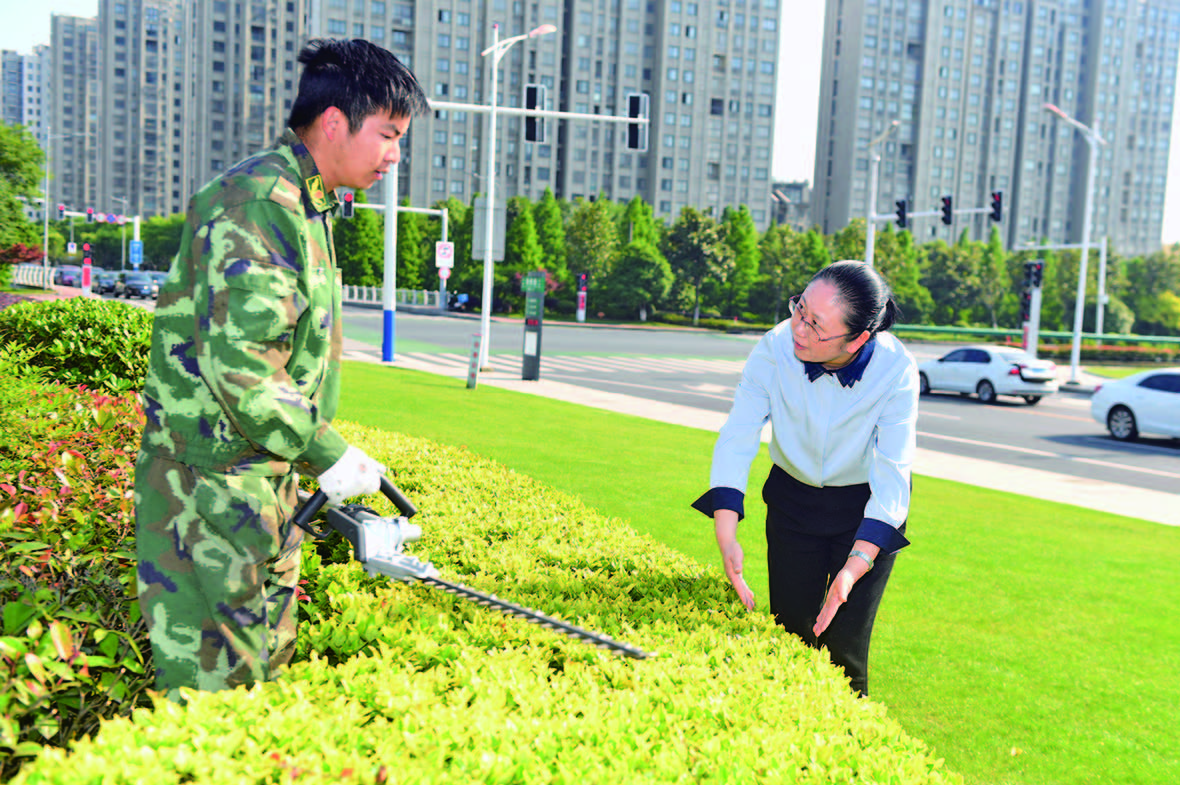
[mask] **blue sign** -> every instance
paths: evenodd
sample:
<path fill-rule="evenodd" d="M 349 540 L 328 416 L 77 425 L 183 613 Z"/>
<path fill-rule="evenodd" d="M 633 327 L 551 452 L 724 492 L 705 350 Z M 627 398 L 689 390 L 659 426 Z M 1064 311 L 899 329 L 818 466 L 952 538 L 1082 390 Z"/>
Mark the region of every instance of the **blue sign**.
<path fill-rule="evenodd" d="M 130 262 L 133 269 L 139 269 L 143 260 L 143 242 L 140 240 L 132 240 L 130 243 Z"/>

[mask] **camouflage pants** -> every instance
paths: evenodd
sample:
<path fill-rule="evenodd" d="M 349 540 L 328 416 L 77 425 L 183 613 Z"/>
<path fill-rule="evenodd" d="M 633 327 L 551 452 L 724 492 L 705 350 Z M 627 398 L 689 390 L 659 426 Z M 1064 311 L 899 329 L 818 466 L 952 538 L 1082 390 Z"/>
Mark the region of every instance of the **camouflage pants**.
<path fill-rule="evenodd" d="M 177 701 L 180 687 L 212 691 L 268 680 L 293 657 L 296 634 L 296 589 L 299 578 L 302 530 L 288 523 L 297 501 L 297 475 L 273 476 L 218 473 L 140 453 L 136 468 L 135 489 L 138 594 L 142 613 L 148 626 L 156 672 L 156 688 Z"/>

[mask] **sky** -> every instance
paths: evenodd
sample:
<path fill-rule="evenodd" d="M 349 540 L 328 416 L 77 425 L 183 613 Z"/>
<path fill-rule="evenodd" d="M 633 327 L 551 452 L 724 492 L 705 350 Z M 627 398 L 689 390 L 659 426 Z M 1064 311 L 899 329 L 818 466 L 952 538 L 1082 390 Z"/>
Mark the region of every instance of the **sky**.
<path fill-rule="evenodd" d="M 813 175 L 821 64 L 824 3 L 817 0 L 796 1 L 786 0 L 787 8 L 780 26 L 780 60 L 778 75 L 774 158 L 772 162 L 772 176 L 777 180 L 812 180 Z M 37 44 L 50 42 L 50 13 L 92 17 L 97 15 L 98 0 L 49 0 L 18 3 L 12 0 L 0 26 L 0 48 L 29 54 Z M 1180 112 L 1176 112 L 1171 144 L 1162 241 L 1167 245 L 1180 241 Z"/>

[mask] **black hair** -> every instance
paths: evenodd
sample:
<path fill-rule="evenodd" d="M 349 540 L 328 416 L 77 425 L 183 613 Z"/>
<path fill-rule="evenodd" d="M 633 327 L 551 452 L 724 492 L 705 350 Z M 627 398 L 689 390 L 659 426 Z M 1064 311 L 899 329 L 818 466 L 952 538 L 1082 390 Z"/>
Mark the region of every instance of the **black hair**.
<path fill-rule="evenodd" d="M 350 132 L 355 134 L 370 115 L 385 111 L 390 117 L 410 117 L 424 115 L 429 109 L 429 104 L 414 74 L 391 52 L 365 40 L 312 39 L 300 53 L 297 60 L 304 66 L 299 83 L 298 93 L 290 112 L 288 126 L 297 131 L 307 128 L 327 109 L 335 105 L 347 118 Z"/>
<path fill-rule="evenodd" d="M 822 269 L 813 276 L 812 282 L 823 280 L 832 284 L 836 290 L 836 298 L 843 304 L 844 318 L 850 336 L 857 336 L 867 330 L 871 336 L 889 329 L 900 316 L 900 310 L 894 299 L 889 285 L 875 269 L 858 260 L 844 260 L 835 262 Z"/>

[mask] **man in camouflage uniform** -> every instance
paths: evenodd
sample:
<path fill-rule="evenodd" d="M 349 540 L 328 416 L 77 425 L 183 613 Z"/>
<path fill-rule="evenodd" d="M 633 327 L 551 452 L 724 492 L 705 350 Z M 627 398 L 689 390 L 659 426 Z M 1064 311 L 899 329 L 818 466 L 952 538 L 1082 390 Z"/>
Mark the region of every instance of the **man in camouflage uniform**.
<path fill-rule="evenodd" d="M 191 199 L 179 253 L 158 299 L 144 399 L 146 420 L 135 480 L 139 600 L 151 637 L 157 688 L 177 700 L 180 686 L 213 691 L 269 679 L 293 657 L 302 530 L 291 526 L 299 472 L 316 476 L 330 503 L 377 490 L 384 467 L 347 443 L 331 424 L 338 404 L 342 334 L 340 280 L 333 247 L 331 217 L 337 186 L 367 189 L 400 159 L 399 144 L 413 115 L 425 112 L 427 102 L 414 76 L 389 52 L 364 41 L 312 41 L 298 56 L 304 68 L 286 131 L 272 149 L 248 158 L 209 183 Z"/>

